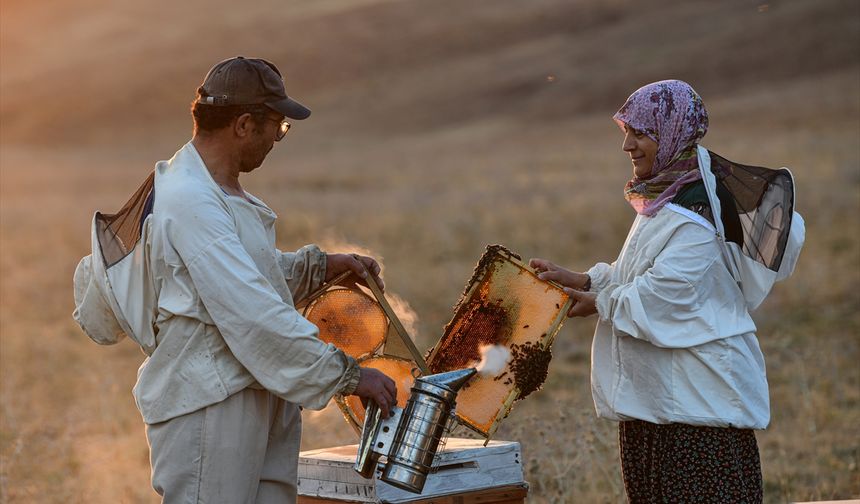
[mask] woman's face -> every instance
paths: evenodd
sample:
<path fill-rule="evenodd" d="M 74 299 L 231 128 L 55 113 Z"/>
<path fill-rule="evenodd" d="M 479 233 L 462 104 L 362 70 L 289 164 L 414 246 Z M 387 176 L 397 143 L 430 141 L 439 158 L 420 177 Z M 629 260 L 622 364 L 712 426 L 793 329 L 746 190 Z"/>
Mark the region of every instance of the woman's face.
<path fill-rule="evenodd" d="M 623 151 L 629 154 L 633 165 L 633 172 L 636 178 L 645 179 L 649 177 L 653 166 L 659 144 L 643 133 L 625 124 L 624 127 L 624 141 L 622 147 Z"/>

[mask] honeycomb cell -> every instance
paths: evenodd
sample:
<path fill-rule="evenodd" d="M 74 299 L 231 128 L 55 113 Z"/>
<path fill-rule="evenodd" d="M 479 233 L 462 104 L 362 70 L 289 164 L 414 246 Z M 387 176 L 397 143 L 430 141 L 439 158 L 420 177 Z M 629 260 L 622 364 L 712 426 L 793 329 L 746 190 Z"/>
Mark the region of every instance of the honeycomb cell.
<path fill-rule="evenodd" d="M 372 298 L 361 292 L 350 289 L 335 289 L 325 293 L 311 303 L 306 312 L 305 317 L 319 328 L 319 337 L 327 343 L 331 343 L 349 355 L 358 359 L 371 353 L 381 346 L 387 333 L 388 320 L 380 306 Z"/>

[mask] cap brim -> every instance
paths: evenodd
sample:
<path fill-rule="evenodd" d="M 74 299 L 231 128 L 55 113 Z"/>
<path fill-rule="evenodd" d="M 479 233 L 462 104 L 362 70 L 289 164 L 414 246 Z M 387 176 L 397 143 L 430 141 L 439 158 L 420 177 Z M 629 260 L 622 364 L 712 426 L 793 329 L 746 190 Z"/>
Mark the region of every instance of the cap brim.
<path fill-rule="evenodd" d="M 311 110 L 300 103 L 287 96 L 285 99 L 273 102 L 264 103 L 269 107 L 289 118 L 299 120 L 305 119 L 310 116 Z"/>

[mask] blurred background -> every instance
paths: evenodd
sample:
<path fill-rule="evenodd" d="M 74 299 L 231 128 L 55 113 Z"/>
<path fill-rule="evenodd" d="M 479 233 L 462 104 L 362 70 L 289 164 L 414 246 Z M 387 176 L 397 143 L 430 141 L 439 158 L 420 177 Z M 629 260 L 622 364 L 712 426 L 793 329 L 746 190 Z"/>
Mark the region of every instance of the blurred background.
<path fill-rule="evenodd" d="M 771 383 L 772 423 L 759 437 L 767 502 L 860 497 L 860 75 L 860 3 L 852 0 L 711 1 L 557 0 L 262 0 L 241 5 L 233 1 L 3 0 L 0 21 L 0 399 L 0 502 L 157 503 L 151 487 L 144 428 L 130 393 L 143 353 L 130 342 L 99 348 L 73 322 L 72 274 L 79 258 L 89 253 L 91 213 L 118 209 L 159 160 L 169 158 L 191 136 L 190 102 L 208 68 L 234 54 L 271 59 L 285 73 L 288 92 L 313 109 L 243 184 L 279 213 L 278 245 L 288 250 L 313 241 L 333 250 L 363 248 L 383 259 L 388 290 L 399 297 L 422 350 L 435 343 L 486 244 L 501 243 L 526 258 L 544 257 L 577 270 L 616 257 L 634 215 L 621 193 L 632 169 L 611 116 L 633 90 L 651 81 L 673 78 L 689 81 L 702 96 L 712 118 L 704 146 L 732 160 L 755 165 L 792 168 L 798 183 L 798 209 L 807 221 L 807 242 L 794 278 L 778 286 L 755 316 Z M 496 438 L 521 441 L 533 502 L 624 502 L 615 424 L 595 418 L 588 381 L 589 349 L 594 320 L 568 320 L 553 347 L 554 357 L 544 389 L 516 406 Z M 354 443 L 358 439 L 335 409 L 305 413 L 304 449 Z"/>

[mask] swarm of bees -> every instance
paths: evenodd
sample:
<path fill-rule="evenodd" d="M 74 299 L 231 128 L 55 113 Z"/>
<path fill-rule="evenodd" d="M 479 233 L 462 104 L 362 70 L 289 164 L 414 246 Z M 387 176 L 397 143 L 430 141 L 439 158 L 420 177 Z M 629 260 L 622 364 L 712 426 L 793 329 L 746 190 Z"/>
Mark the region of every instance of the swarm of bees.
<path fill-rule="evenodd" d="M 513 375 L 513 381 L 520 392 L 517 400 L 521 400 L 540 388 L 547 378 L 549 364 L 552 358 L 552 353 L 549 347 L 545 349 L 541 347 L 540 343 L 527 342 L 521 345 L 515 344 L 510 346 L 512 360 L 508 367 Z M 508 377 L 504 383 L 509 386 L 511 378 Z M 505 376 L 506 372 L 494 379 L 498 380 Z"/>

